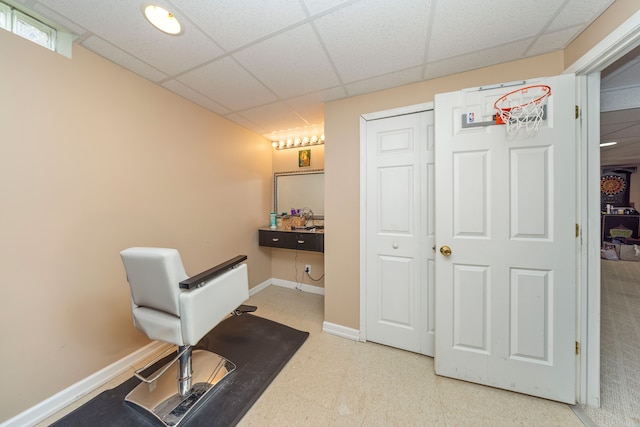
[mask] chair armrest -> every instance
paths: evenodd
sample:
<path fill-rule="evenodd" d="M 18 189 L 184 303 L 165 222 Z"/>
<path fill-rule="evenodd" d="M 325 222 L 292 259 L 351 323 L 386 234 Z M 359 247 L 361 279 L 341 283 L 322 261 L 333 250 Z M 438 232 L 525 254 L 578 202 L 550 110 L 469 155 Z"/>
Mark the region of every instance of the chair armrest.
<path fill-rule="evenodd" d="M 208 332 L 226 317 L 232 313 L 237 307 L 249 298 L 248 285 L 248 270 L 246 264 L 240 264 L 235 268 L 228 270 L 223 274 L 208 281 L 205 286 L 197 287 L 189 291 L 180 292 L 180 317 L 183 341 L 183 345 L 196 345 L 202 338 Z"/>
<path fill-rule="evenodd" d="M 193 289 L 204 283 L 214 277 L 223 273 L 239 264 L 247 259 L 247 255 L 239 255 L 214 267 L 182 281 L 178 284 L 181 289 Z"/>

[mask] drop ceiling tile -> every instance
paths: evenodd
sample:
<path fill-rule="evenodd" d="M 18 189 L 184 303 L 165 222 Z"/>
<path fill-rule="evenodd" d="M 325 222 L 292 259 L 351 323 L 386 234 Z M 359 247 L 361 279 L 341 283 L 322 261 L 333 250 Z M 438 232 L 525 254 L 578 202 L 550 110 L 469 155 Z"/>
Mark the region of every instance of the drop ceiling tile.
<path fill-rule="evenodd" d="M 162 86 L 183 97 L 211 111 L 220 115 L 230 114 L 230 110 L 215 102 L 198 92 L 176 80 L 170 80 L 162 83 Z"/>
<path fill-rule="evenodd" d="M 621 142 L 623 140 L 631 139 L 633 138 L 638 139 L 640 130 L 640 124 L 636 124 L 628 127 L 622 127 L 619 125 L 609 125 L 601 126 L 601 136 L 605 139 L 613 141 Z"/>
<path fill-rule="evenodd" d="M 286 100 L 285 103 L 308 123 L 319 124 L 324 122 L 324 103 L 329 101 L 346 97 L 347 95 L 345 90 L 341 87 L 331 89 L 317 92 L 304 96 Z"/>
<path fill-rule="evenodd" d="M 335 87 L 323 90 L 297 97 L 286 100 L 289 104 L 303 103 L 308 101 L 311 102 L 326 102 L 338 99 L 345 98 L 347 94 L 342 85 Z"/>
<path fill-rule="evenodd" d="M 635 86 L 631 86 L 602 90 L 601 89 L 600 106 L 600 112 L 621 110 L 628 109 L 637 109 L 640 105 L 640 87 L 636 81 Z"/>
<path fill-rule="evenodd" d="M 186 14 L 207 34 L 228 51 L 250 43 L 256 40 L 292 25 L 307 18 L 307 17 L 298 0 L 194 0 L 187 2 L 176 0 L 175 4 Z"/>
<path fill-rule="evenodd" d="M 277 102 L 272 104 L 262 106 L 242 111 L 239 114 L 243 117 L 270 132 L 291 127 L 298 127 L 307 125 L 310 123 L 305 123 L 290 107 L 283 102 Z"/>
<path fill-rule="evenodd" d="M 83 36 L 87 31 L 86 29 L 69 20 L 64 16 L 58 13 L 50 8 L 38 3 L 33 6 L 32 10 L 53 21 L 64 27 L 69 31 L 78 36 Z"/>
<path fill-rule="evenodd" d="M 139 60 L 135 57 L 123 51 L 100 38 L 95 36 L 90 36 L 80 44 L 88 49 L 105 58 L 155 83 L 168 77 L 163 73 L 151 66 Z"/>
<path fill-rule="evenodd" d="M 638 158 L 638 151 L 635 144 L 630 145 L 632 146 L 627 146 L 623 149 L 615 148 L 610 151 L 606 148 L 601 150 L 601 165 L 606 166 L 634 164 L 640 163 L 640 158 Z M 636 141 L 630 141 L 631 143 L 637 143 L 637 139 Z"/>
<path fill-rule="evenodd" d="M 353 96 L 404 85 L 417 82 L 422 80 L 423 66 L 419 66 L 408 69 L 394 72 L 345 85 L 349 96 Z"/>
<path fill-rule="evenodd" d="M 601 89 L 607 89 L 619 87 L 632 87 L 640 85 L 640 58 L 628 62 L 622 67 L 616 70 L 601 80 Z"/>
<path fill-rule="evenodd" d="M 634 108 L 621 111 L 616 111 L 601 113 L 601 118 L 600 122 L 601 126 L 604 125 L 627 123 L 633 125 L 640 123 L 640 108 Z M 640 132 L 638 132 L 639 137 L 640 136 Z"/>
<path fill-rule="evenodd" d="M 438 77 L 557 49 L 575 36 L 571 31 L 587 24 L 614 1 L 610 0 L 515 0 L 511 1 L 425 0 L 157 0 L 185 21 L 186 32 L 180 37 L 168 36 L 152 28 L 142 16 L 140 0 L 17 0 L 79 35 L 77 42 L 119 64 L 253 131 L 263 134 L 276 126 L 255 123 L 260 108 L 267 117 L 274 118 L 278 104 L 284 104 L 283 114 L 290 119 L 292 109 L 295 113 L 289 126 L 275 119 L 279 128 L 299 127 L 300 121 L 307 123 L 322 121 L 322 102 L 409 83 L 423 69 L 422 78 Z M 610 78 L 613 84 L 620 80 L 612 71 Z M 427 67 L 422 63 L 425 59 L 432 61 Z M 293 54 L 293 59 L 285 57 L 285 52 Z M 609 83 L 604 73 L 603 86 Z M 243 115 L 245 110 L 252 120 Z"/>
<path fill-rule="evenodd" d="M 136 1 L 120 1 L 115 8 L 112 2 L 97 0 L 42 0 L 44 5 L 57 11 L 73 22 L 85 28 L 90 28 L 92 33 L 167 74 L 173 75 L 196 66 L 223 54 L 223 50 L 197 28 L 182 16 L 176 15 L 183 23 L 185 27 L 184 33 L 179 36 L 167 35 L 152 27 L 144 17 L 140 3 Z"/>
<path fill-rule="evenodd" d="M 589 23 L 602 13 L 602 12 L 614 2 L 611 0 L 569 0 L 568 2 L 558 15 L 552 22 L 547 31 L 555 31 L 577 25 L 584 25 Z"/>
<path fill-rule="evenodd" d="M 225 118 L 259 135 L 266 134 L 267 130 L 245 118 L 241 114 L 237 113 L 232 113 L 225 116 Z"/>
<path fill-rule="evenodd" d="M 386 0 L 372 0 L 355 3 L 319 18 L 314 23 L 343 82 L 347 83 L 368 78 L 400 69 L 405 69 L 418 65 L 423 61 L 426 41 L 430 10 L 428 1 L 400 0 L 391 2 Z"/>
<path fill-rule="evenodd" d="M 455 0 L 449 0 L 436 3 L 436 16 L 428 49 L 428 61 L 431 62 L 454 56 L 480 51 L 484 49 L 505 44 L 510 41 L 515 41 L 536 36 L 543 30 L 548 23 L 549 17 L 554 15 L 554 11 L 558 10 L 562 3 L 555 0 L 544 0 L 524 2 L 520 1 L 504 1 L 493 3 L 481 1 Z M 501 13 L 495 13 L 494 7 L 499 7 Z"/>
<path fill-rule="evenodd" d="M 621 139 L 625 138 L 635 138 L 637 141 L 640 135 L 640 125 L 637 121 L 635 124 L 628 127 L 624 129 L 622 129 L 617 132 L 619 136 Z"/>
<path fill-rule="evenodd" d="M 323 89 L 338 86 L 340 82 L 314 32 L 311 26 L 307 24 L 278 35 L 237 53 L 233 56 L 255 76 L 283 99 L 293 97 Z"/>
<path fill-rule="evenodd" d="M 277 100 L 276 96 L 231 58 L 225 58 L 200 67 L 182 75 L 176 79 L 190 87 L 197 88 L 204 95 L 232 111 L 242 110 L 273 102 Z"/>
<path fill-rule="evenodd" d="M 611 166 L 616 165 L 623 165 L 636 164 L 639 162 L 637 145 L 638 141 L 637 139 L 630 139 L 627 141 L 618 141 L 618 145 L 611 147 L 602 148 L 600 151 L 601 155 L 601 165 Z"/>
<path fill-rule="evenodd" d="M 481 50 L 431 63 L 426 64 L 424 79 L 430 79 L 458 73 L 522 58 L 522 54 L 528 47 L 531 43 L 533 39 L 529 39 L 506 45 L 500 46 L 493 48 Z"/>
<path fill-rule="evenodd" d="M 311 15 L 316 15 L 321 13 L 332 8 L 349 3 L 353 3 L 353 0 L 303 0 L 308 10 Z"/>
<path fill-rule="evenodd" d="M 533 56 L 542 54 L 557 50 L 563 49 L 579 34 L 583 27 L 581 26 L 576 26 L 540 36 L 526 52 L 527 56 Z"/>

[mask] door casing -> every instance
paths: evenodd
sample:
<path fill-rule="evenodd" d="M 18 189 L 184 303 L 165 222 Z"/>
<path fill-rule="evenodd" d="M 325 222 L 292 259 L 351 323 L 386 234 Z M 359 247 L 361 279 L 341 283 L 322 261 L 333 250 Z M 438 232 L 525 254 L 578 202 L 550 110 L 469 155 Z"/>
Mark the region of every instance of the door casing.
<path fill-rule="evenodd" d="M 579 201 L 578 210 L 581 222 L 581 241 L 582 252 L 579 256 L 579 280 L 578 284 L 579 300 L 577 325 L 579 329 L 580 353 L 577 392 L 578 403 L 594 407 L 600 407 L 600 220 L 600 150 L 599 146 L 600 132 L 600 95 L 599 90 L 600 72 L 640 44 L 640 11 L 638 11 L 567 68 L 563 73 L 575 73 L 577 80 L 577 104 L 580 108 L 582 121 L 580 146 L 585 148 L 578 156 L 578 193 Z"/>

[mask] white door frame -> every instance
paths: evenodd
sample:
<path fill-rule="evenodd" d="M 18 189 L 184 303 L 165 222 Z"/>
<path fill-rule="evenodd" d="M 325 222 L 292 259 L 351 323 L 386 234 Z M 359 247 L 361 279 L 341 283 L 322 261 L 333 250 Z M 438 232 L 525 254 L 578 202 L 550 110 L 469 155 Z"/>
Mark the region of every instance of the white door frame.
<path fill-rule="evenodd" d="M 584 151 L 579 154 L 579 203 L 580 221 L 582 225 L 581 260 L 578 309 L 579 315 L 578 323 L 580 334 L 581 350 L 578 377 L 580 381 L 577 392 L 578 403 L 600 407 L 600 252 L 600 193 L 599 189 L 600 173 L 599 129 L 600 100 L 599 93 L 599 73 L 640 43 L 640 12 L 637 12 L 566 69 L 564 73 L 575 73 L 578 78 L 583 123 L 582 130 Z M 360 247 L 366 247 L 366 234 L 362 228 L 365 223 L 366 208 L 363 206 L 366 187 L 364 186 L 366 169 L 363 145 L 366 121 L 401 114 L 407 114 L 434 108 L 432 102 L 417 105 L 362 115 L 360 119 Z M 360 284 L 360 341 L 366 340 L 366 301 L 366 289 L 361 279 Z M 360 278 L 365 277 L 363 269 L 365 265 L 364 252 L 360 250 Z"/>
<path fill-rule="evenodd" d="M 360 319 L 359 340 L 363 342 L 367 340 L 366 321 L 366 312 L 367 308 L 366 299 L 367 295 L 366 282 L 366 250 L 362 249 L 367 247 L 366 218 L 366 201 L 367 187 L 366 174 L 367 170 L 366 147 L 366 121 L 420 112 L 434 109 L 434 102 L 428 102 L 404 107 L 364 114 L 360 118 L 360 225 L 360 277 Z"/>
<path fill-rule="evenodd" d="M 637 46 L 640 42 L 640 11 L 636 13 L 565 70 L 565 73 L 575 73 L 578 78 L 580 105 L 582 113 L 582 152 L 578 153 L 579 175 L 579 209 L 582 228 L 579 280 L 578 323 L 581 347 L 578 378 L 580 382 L 577 389 L 578 403 L 596 407 L 600 407 L 600 217 L 600 151 L 599 147 L 600 129 L 600 72 Z"/>

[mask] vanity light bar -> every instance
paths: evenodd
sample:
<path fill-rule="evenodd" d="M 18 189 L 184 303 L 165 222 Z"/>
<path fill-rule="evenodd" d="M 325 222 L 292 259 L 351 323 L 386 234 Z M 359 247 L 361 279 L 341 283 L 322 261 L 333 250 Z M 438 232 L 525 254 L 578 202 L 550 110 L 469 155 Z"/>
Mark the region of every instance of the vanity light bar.
<path fill-rule="evenodd" d="M 277 141 L 272 141 L 272 147 L 279 150 L 282 149 L 297 148 L 307 146 L 317 145 L 321 145 L 325 143 L 325 135 L 323 134 L 319 136 L 315 135 L 309 137 L 297 138 L 290 139 Z"/>

